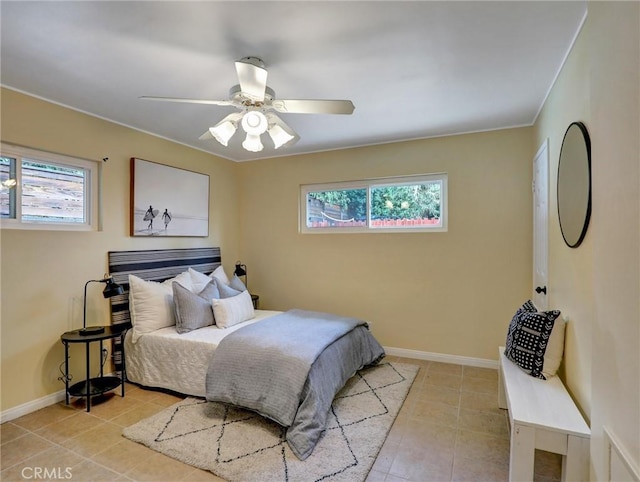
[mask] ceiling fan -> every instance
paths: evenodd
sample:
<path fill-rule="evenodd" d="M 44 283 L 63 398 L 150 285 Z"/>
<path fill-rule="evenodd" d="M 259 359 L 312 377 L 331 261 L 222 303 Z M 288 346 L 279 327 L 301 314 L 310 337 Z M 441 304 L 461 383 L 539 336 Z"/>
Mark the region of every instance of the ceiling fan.
<path fill-rule="evenodd" d="M 202 135 L 200 139 L 215 139 L 226 147 L 240 124 L 246 133 L 246 137 L 242 144 L 245 149 L 252 152 L 260 152 L 263 148 L 260 136 L 267 131 L 276 149 L 293 144 L 299 140 L 299 136 L 281 119 L 273 111 L 284 113 L 319 114 L 352 114 L 355 105 L 349 100 L 322 100 L 318 99 L 296 100 L 276 99 L 275 93 L 267 84 L 267 71 L 262 60 L 256 57 L 245 57 L 235 62 L 239 84 L 230 88 L 228 100 L 212 100 L 181 98 L 142 96 L 141 99 L 160 101 L 230 106 L 240 109 L 240 111 L 228 115 Z"/>

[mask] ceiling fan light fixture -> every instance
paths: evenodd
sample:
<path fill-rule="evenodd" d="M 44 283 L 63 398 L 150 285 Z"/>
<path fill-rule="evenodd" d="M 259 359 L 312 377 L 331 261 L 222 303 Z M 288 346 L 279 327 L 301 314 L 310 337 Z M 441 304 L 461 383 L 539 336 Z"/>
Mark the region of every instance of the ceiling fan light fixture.
<path fill-rule="evenodd" d="M 253 152 L 258 152 L 263 149 L 263 145 L 260 138 L 260 135 L 254 135 L 248 132 L 246 137 L 242 144 L 243 148 L 248 151 Z"/>
<path fill-rule="evenodd" d="M 278 125 L 275 125 L 269 129 L 268 132 L 270 136 L 274 143 L 275 149 L 277 149 L 283 146 L 288 143 L 296 137 L 290 134 Z"/>
<path fill-rule="evenodd" d="M 255 136 L 259 136 L 267 130 L 268 126 L 268 122 L 266 116 L 262 112 L 255 110 L 250 110 L 242 117 L 242 121 L 241 123 L 243 128 L 248 135 Z"/>
<path fill-rule="evenodd" d="M 264 149 L 261 139 L 262 134 L 268 133 L 276 149 L 296 143 L 300 138 L 296 132 L 271 111 L 286 113 L 311 114 L 353 114 L 354 106 L 350 100 L 304 99 L 277 99 L 274 91 L 267 84 L 268 73 L 263 61 L 256 57 L 244 57 L 235 62 L 236 72 L 239 83 L 231 87 L 228 100 L 216 100 L 185 98 L 143 96 L 140 98 L 155 101 L 192 103 L 209 105 L 232 106 L 242 111 L 230 114 L 199 137 L 203 141 L 215 139 L 222 145 L 228 147 L 240 124 L 247 135 L 241 146 L 249 152 L 258 152 Z"/>
<path fill-rule="evenodd" d="M 267 117 L 269 124 L 268 133 L 274 143 L 275 150 L 284 146 L 293 144 L 299 140 L 298 135 L 283 121 L 275 114 L 268 113 Z"/>
<path fill-rule="evenodd" d="M 210 134 L 221 144 L 226 147 L 229 141 L 236 131 L 238 126 L 238 121 L 242 118 L 242 113 L 234 113 L 227 116 L 214 126 L 209 129 Z"/>
<path fill-rule="evenodd" d="M 220 125 L 215 127 L 211 127 L 209 130 L 210 132 L 217 141 L 224 146 L 228 146 L 228 142 L 233 135 L 235 134 L 237 127 L 232 121 L 228 121 Z"/>

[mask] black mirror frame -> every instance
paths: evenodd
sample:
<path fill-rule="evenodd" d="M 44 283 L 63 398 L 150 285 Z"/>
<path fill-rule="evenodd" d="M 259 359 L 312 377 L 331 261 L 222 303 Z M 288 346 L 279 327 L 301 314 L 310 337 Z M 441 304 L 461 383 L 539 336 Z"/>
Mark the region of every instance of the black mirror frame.
<path fill-rule="evenodd" d="M 576 248 L 580 246 L 586 235 L 589 225 L 592 207 L 592 185 L 591 162 L 591 145 L 589 133 L 583 122 L 572 122 L 568 127 L 564 135 L 558 163 L 557 184 L 556 188 L 558 217 L 560 228 L 565 244 L 571 248 Z M 587 155 L 588 181 L 588 200 L 583 224 L 581 232 L 577 240 L 573 244 L 568 240 L 562 227 L 562 220 L 560 214 L 560 204 L 559 200 L 560 182 L 560 170 L 562 158 L 562 153 L 567 135 L 574 124 L 580 129 L 584 139 Z"/>

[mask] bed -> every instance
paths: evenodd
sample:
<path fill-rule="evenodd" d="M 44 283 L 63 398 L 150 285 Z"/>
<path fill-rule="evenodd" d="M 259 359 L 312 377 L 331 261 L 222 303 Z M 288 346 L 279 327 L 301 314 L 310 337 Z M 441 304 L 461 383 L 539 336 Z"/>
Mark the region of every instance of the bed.
<path fill-rule="evenodd" d="M 126 333 L 123 359 L 121 346 L 113 348 L 117 369 L 125 370 L 127 380 L 148 387 L 161 388 L 253 410 L 287 427 L 286 437 L 291 450 L 300 460 L 308 457 L 322 435 L 332 400 L 348 379 L 364 366 L 376 363 L 384 356 L 384 351 L 371 334 L 365 322 L 323 313 L 295 310 L 284 312 L 251 309 L 251 315 L 247 321 L 235 322 L 226 328 L 217 305 L 236 306 L 247 292 L 212 302 L 217 323 L 179 334 L 180 326 L 162 326 L 136 334 L 140 311 L 138 283 L 147 283 L 154 288 L 185 275 L 186 270 L 201 281 L 203 276 L 221 270 L 220 248 L 180 249 L 109 252 L 109 270 L 115 281 L 124 287 L 126 293 L 112 299 L 112 323 L 131 325 L 131 311 L 135 311 L 134 327 Z M 212 285 L 223 288 L 225 283 L 218 281 Z M 175 301 L 179 305 L 178 292 L 174 291 Z M 168 310 L 163 307 L 158 319 Z M 203 288 L 194 286 L 194 293 Z"/>

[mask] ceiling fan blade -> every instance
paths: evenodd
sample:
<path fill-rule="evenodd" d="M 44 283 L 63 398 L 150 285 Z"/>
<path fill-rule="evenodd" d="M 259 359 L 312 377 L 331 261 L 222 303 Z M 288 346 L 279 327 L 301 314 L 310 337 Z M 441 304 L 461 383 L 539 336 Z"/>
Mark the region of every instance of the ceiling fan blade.
<path fill-rule="evenodd" d="M 264 67 L 263 61 L 255 57 L 247 57 L 235 62 L 236 70 L 242 92 L 247 95 L 258 101 L 263 101 L 265 97 L 265 92 L 267 80 L 267 71 Z"/>
<path fill-rule="evenodd" d="M 213 100 L 195 99 L 183 98 L 161 97 L 146 96 L 142 96 L 138 98 L 145 100 L 162 101 L 166 102 L 189 103 L 203 104 L 214 105 L 220 105 L 224 106 L 231 105 L 235 105 L 235 102 L 231 100 Z"/>
<path fill-rule="evenodd" d="M 352 114 L 355 108 L 353 104 L 350 100 L 286 100 L 279 99 L 271 101 L 272 106 L 276 111 L 286 113 L 337 114 Z"/>

